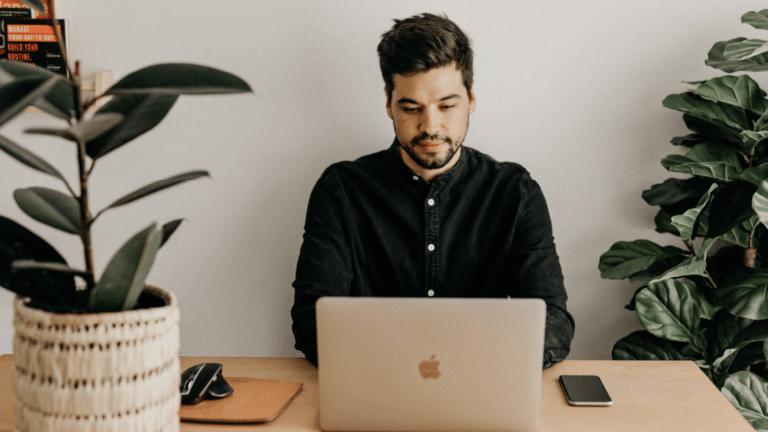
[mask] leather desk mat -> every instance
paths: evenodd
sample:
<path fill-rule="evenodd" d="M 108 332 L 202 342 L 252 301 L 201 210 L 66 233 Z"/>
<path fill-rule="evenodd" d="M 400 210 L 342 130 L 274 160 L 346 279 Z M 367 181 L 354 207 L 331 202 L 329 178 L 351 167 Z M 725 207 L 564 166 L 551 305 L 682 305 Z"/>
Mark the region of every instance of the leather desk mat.
<path fill-rule="evenodd" d="M 278 416 L 289 404 L 302 389 L 304 383 L 264 379 L 237 377 L 226 377 L 227 381 L 234 390 L 233 395 L 220 399 L 207 399 L 195 405 L 182 405 L 179 412 L 180 420 L 184 421 L 214 423 L 254 423 L 269 422 Z"/>

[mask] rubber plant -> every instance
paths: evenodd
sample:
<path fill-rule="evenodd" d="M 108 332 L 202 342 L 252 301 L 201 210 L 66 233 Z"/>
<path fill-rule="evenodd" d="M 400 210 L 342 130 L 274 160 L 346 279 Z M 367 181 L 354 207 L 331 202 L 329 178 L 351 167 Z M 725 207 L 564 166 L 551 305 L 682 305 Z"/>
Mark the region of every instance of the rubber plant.
<path fill-rule="evenodd" d="M 666 97 L 663 106 L 683 113 L 683 120 L 690 134 L 671 140 L 683 149 L 662 159 L 661 165 L 675 176 L 642 192 L 642 197 L 648 204 L 659 207 L 655 220 L 656 231 L 677 237 L 677 245 L 664 246 L 648 240 L 619 241 L 600 257 L 599 269 L 603 278 L 619 280 L 628 279 L 639 286 L 627 308 L 635 311 L 644 330 L 634 332 L 616 342 L 611 355 L 618 360 L 693 360 L 749 422 L 758 430 L 768 430 L 768 300 L 768 133 L 768 101 L 765 93 L 749 75 L 730 73 L 768 71 L 768 41 L 741 37 L 716 43 L 709 52 L 706 64 L 729 74 L 704 81 L 688 83 L 692 90 Z M 743 14 L 742 21 L 758 29 L 768 30 L 767 10 Z"/>
<path fill-rule="evenodd" d="M 0 61 L 0 127 L 14 118 L 31 105 L 63 121 L 62 128 L 29 128 L 26 133 L 58 136 L 72 143 L 72 161 L 77 167 L 77 183 L 71 184 L 53 164 L 0 134 L 0 150 L 29 167 L 61 181 L 62 188 L 28 187 L 15 190 L 13 197 L 23 212 L 39 222 L 79 238 L 83 247 L 84 269 L 75 269 L 48 243 L 18 223 L 0 215 L 0 285 L 30 300 L 30 306 L 61 313 L 93 313 L 129 310 L 141 306 L 137 302 L 158 250 L 179 225 L 183 219 L 171 221 L 161 226 L 153 223 L 133 236 L 115 253 L 98 279 L 94 269 L 94 255 L 91 238 L 92 227 L 102 214 L 172 186 L 209 175 L 203 170 L 186 172 L 153 182 L 117 199 L 105 208 L 95 212 L 89 206 L 89 181 L 103 157 L 116 157 L 113 152 L 158 125 L 181 95 L 222 94 L 251 92 L 249 85 L 240 78 L 220 70 L 196 64 L 156 64 L 129 74 L 95 99 L 81 100 L 79 71 L 70 64 L 56 21 L 54 0 L 47 0 L 52 24 L 57 33 L 62 56 L 68 71 L 66 76 L 24 63 L 4 60 Z M 42 13 L 45 7 L 41 0 L 20 0 Z M 92 114 L 86 112 L 101 97 L 111 98 Z"/>

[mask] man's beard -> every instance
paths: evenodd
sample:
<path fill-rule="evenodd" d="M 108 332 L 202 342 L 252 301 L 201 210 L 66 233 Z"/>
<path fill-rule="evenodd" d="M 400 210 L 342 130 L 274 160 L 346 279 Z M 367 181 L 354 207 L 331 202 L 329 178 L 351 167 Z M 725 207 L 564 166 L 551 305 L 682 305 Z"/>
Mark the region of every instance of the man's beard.
<path fill-rule="evenodd" d="M 411 140 L 410 146 L 406 146 L 398 140 L 398 144 L 409 156 L 417 165 L 424 169 L 432 170 L 442 168 L 450 162 L 456 153 L 461 147 L 466 136 L 462 137 L 458 145 L 454 146 L 454 142 L 450 137 L 437 134 L 429 135 L 425 133 Z M 442 156 L 439 155 L 433 158 L 427 159 L 419 156 L 413 149 L 421 142 L 426 140 L 429 141 L 442 141 L 447 143 L 449 147 L 448 151 Z M 468 131 L 469 119 L 467 119 L 467 129 Z"/>

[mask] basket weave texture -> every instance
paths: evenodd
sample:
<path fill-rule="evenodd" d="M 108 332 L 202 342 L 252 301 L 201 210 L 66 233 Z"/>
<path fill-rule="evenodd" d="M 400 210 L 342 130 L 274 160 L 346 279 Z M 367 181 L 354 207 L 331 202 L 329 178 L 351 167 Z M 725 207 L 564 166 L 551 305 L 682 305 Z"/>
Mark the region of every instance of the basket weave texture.
<path fill-rule="evenodd" d="M 175 295 L 147 285 L 144 290 L 164 300 L 167 306 L 113 313 L 85 314 L 56 314 L 28 307 L 20 297 L 14 300 L 14 390 L 16 397 L 14 430 L 20 432 L 35 431 L 110 432 L 179 431 L 180 383 L 179 358 L 179 311 Z"/>

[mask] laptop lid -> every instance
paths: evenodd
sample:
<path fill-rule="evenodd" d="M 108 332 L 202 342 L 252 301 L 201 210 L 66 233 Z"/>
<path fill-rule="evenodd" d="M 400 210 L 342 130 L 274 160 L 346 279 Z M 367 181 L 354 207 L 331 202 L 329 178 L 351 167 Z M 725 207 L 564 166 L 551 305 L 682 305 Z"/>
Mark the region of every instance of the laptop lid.
<path fill-rule="evenodd" d="M 538 428 L 546 307 L 545 301 L 538 299 L 458 299 L 335 297 L 323 297 L 317 303 L 319 399 L 320 424 L 323 430 L 390 431 L 534 431 Z"/>

